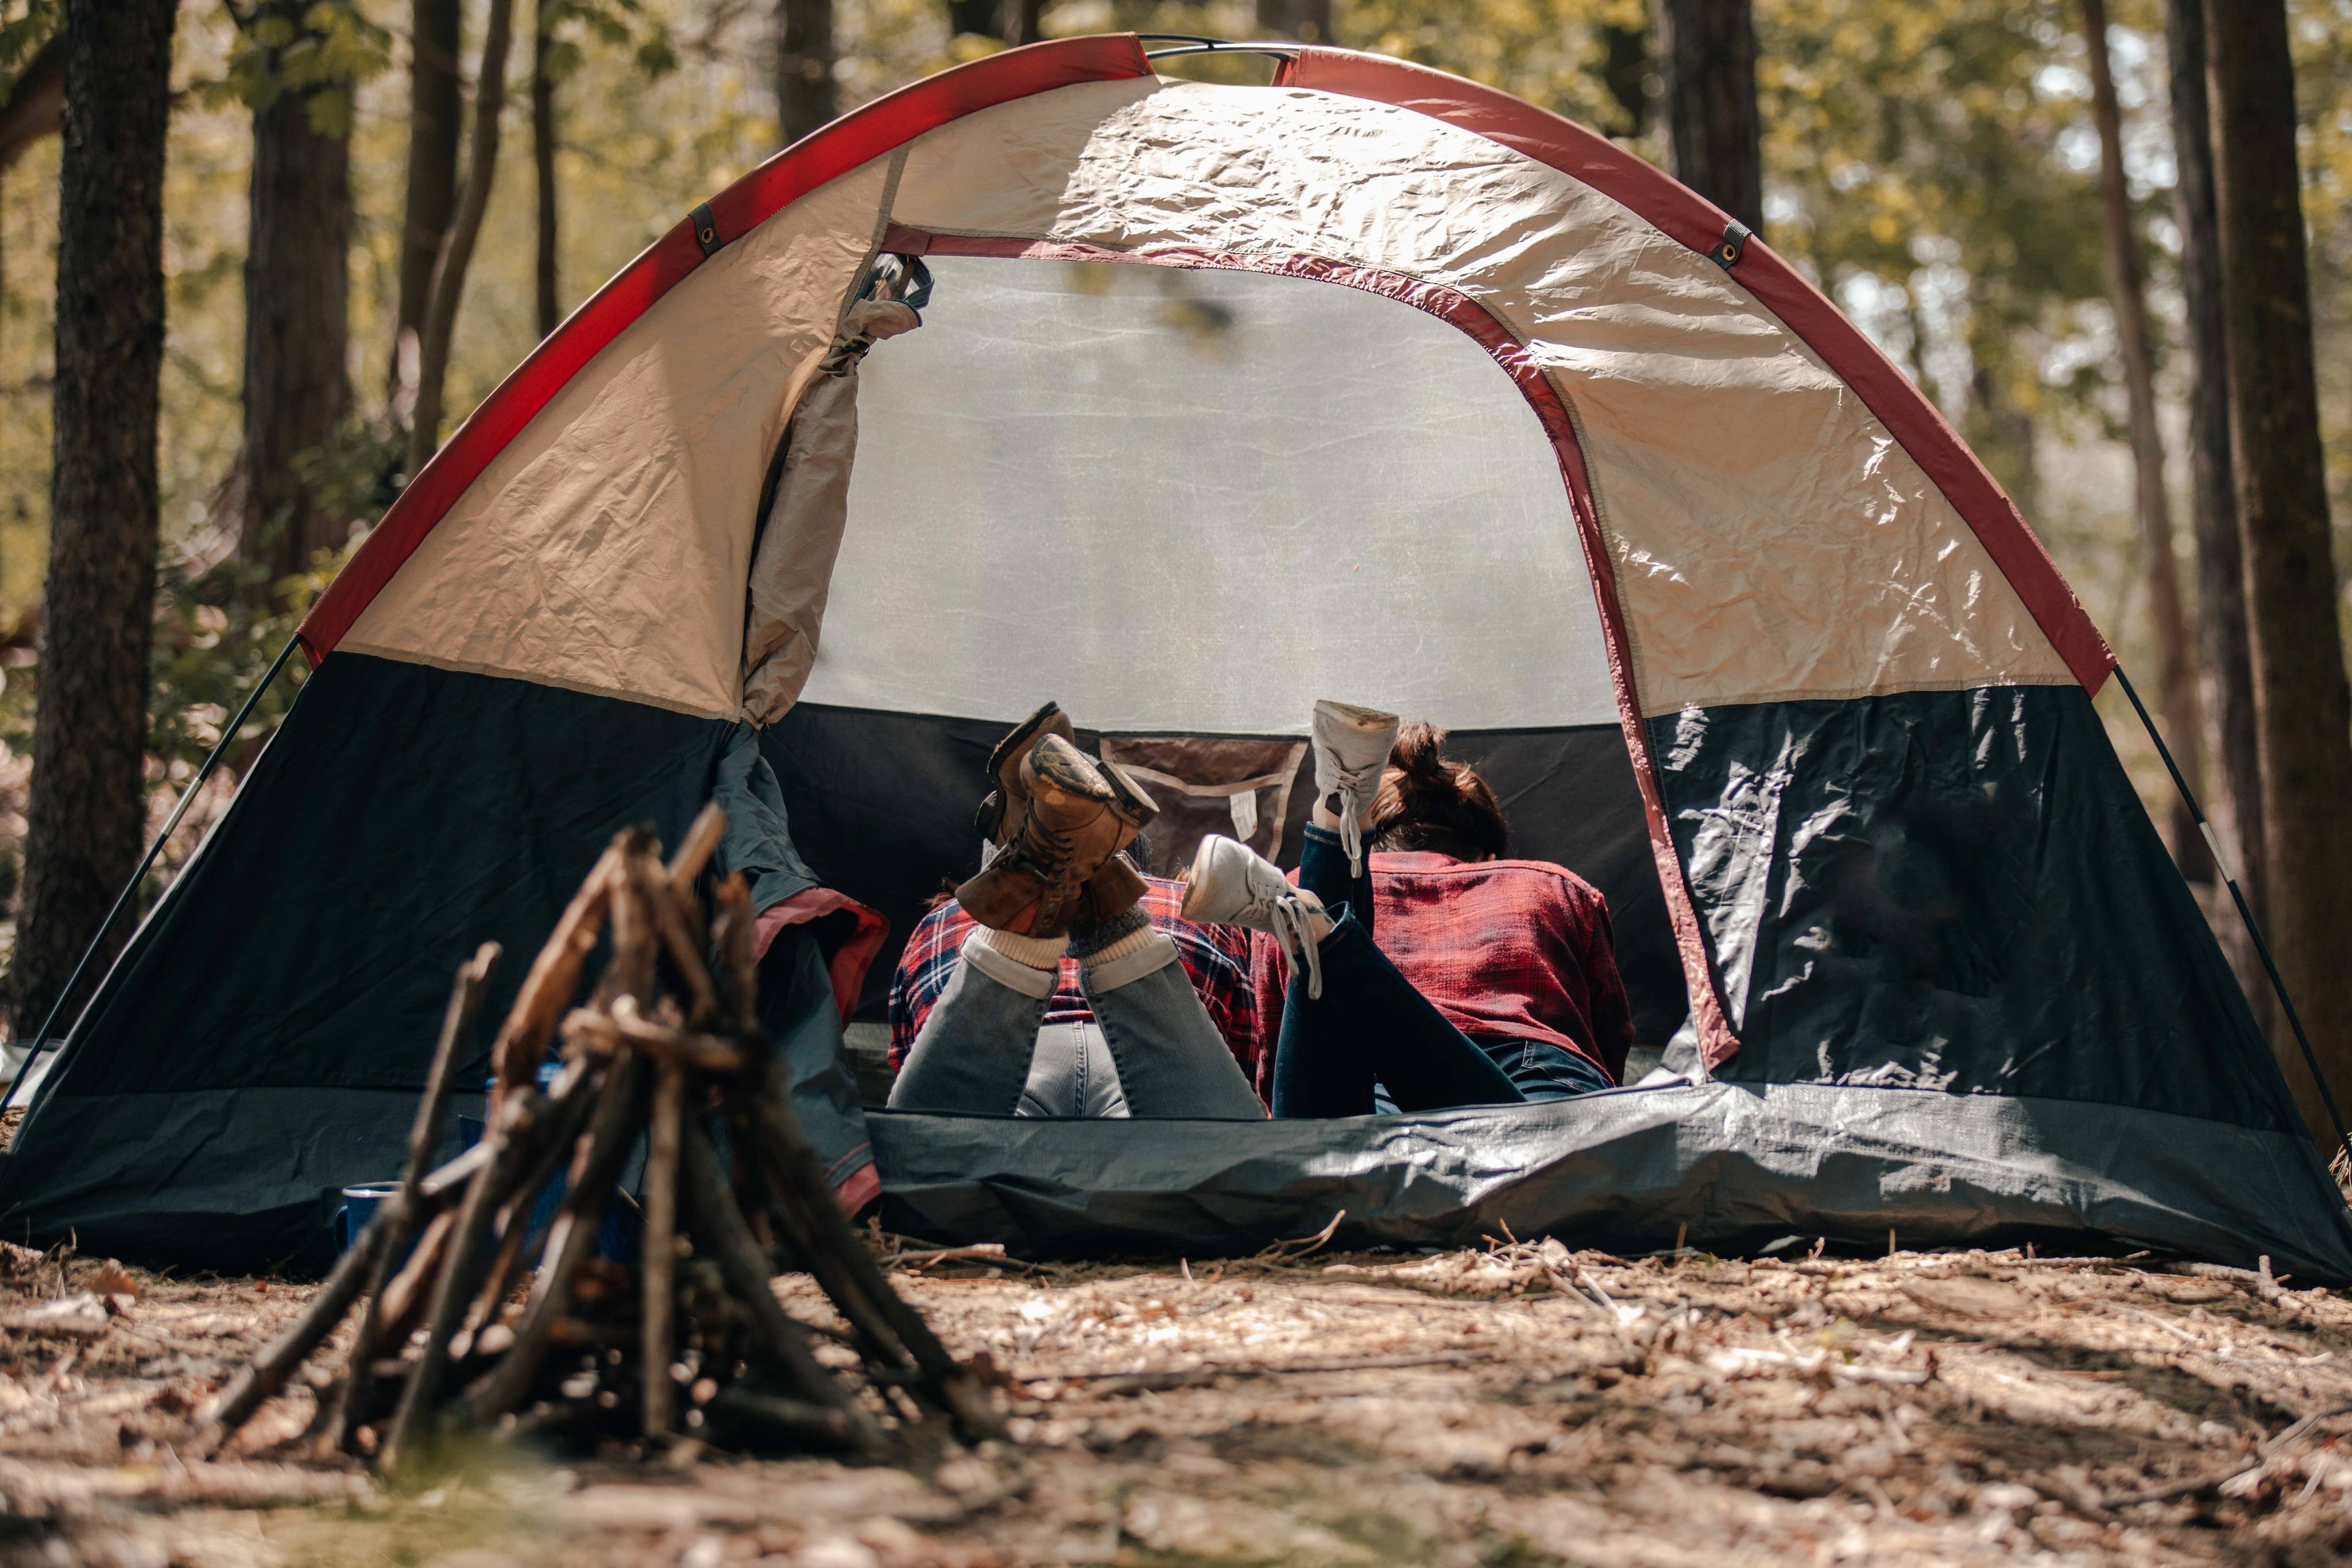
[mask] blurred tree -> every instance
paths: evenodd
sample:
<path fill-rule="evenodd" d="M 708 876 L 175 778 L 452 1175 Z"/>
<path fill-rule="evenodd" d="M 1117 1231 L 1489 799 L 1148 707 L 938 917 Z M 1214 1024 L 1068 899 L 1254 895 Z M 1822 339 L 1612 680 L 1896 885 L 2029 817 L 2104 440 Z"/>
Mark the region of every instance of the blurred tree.
<path fill-rule="evenodd" d="M 999 31 L 1000 0 L 944 0 L 950 32 L 955 34 L 994 37 Z M 790 3 L 790 0 L 780 0 L 780 5 Z"/>
<path fill-rule="evenodd" d="M 530 86 L 535 199 L 534 299 L 537 330 L 543 340 L 560 324 L 560 263 L 561 234 L 557 180 L 556 77 L 552 57 L 556 48 L 555 29 L 562 17 L 562 0 L 537 0 L 534 8 L 534 42 Z"/>
<path fill-rule="evenodd" d="M 1921 0 L 1892 8 L 1877 0 L 1767 0 L 1758 12 L 1759 93 L 1773 193 L 1789 212 L 1772 226 L 1774 248 L 1812 266 L 1833 296 L 1859 313 L 1952 414 L 1966 438 L 2031 521 L 2042 522 L 2037 441 L 2053 396 L 2089 400 L 2100 385 L 2095 375 L 2052 384 L 2043 368 L 2052 343 L 2084 334 L 2080 308 L 2105 299 L 2104 259 L 2092 171 L 2062 154 L 2062 142 L 2080 123 L 2074 103 L 2059 93 L 2051 63 L 2065 36 L 2049 0 Z M 1875 302 L 1854 291 L 1864 281 L 1877 286 Z"/>
<path fill-rule="evenodd" d="M 2157 716 L 2174 758 L 2191 789 L 2203 795 L 2203 720 L 2175 549 L 2137 230 L 2126 175 L 2121 114 L 2113 74 L 2105 0 L 2080 0 L 2094 120 L 2100 148 L 2100 191 L 2116 340 L 2126 394 L 2128 438 L 2134 459 L 2136 512 L 2158 667 Z M 2175 798 L 2164 817 L 2173 854 L 2191 881 L 2212 881 L 2212 858 L 2188 802 Z"/>
<path fill-rule="evenodd" d="M 50 549 L 39 650 L 41 672 L 19 927 L 6 994 L 17 1032 L 37 1029 L 59 996 L 84 948 L 96 938 L 103 960 L 128 932 L 98 930 L 120 883 L 137 862 L 143 829 L 146 705 L 158 537 L 157 424 L 164 329 L 163 177 L 176 0 L 66 0 L 65 102 L 59 199 Z"/>
<path fill-rule="evenodd" d="M 495 177 L 505 101 L 505 78 L 512 32 L 513 0 L 490 0 L 476 87 L 471 141 L 465 182 L 434 267 L 431 290 L 419 347 L 417 392 L 410 429 L 407 473 L 414 477 L 438 448 L 446 380 L 456 320 Z"/>
<path fill-rule="evenodd" d="M 2250 904 L 2262 920 L 2265 888 L 2259 759 L 2249 638 L 2230 444 L 2226 338 L 2208 94 L 2203 0 L 2166 0 L 2169 102 L 2176 174 L 2175 217 L 2180 234 L 2178 267 L 2189 373 L 2186 402 L 2190 486 L 2197 559 L 2198 644 L 2210 744 L 2218 766 L 2209 785 L 2207 803 Z M 2224 943 L 2258 1017 L 2269 1017 L 2269 988 L 2250 939 L 2238 921 L 2221 923 Z"/>
<path fill-rule="evenodd" d="M 1670 167 L 1675 177 L 1758 234 L 1763 233 L 1762 174 L 1757 85 L 1757 40 L 1751 0 L 1661 0 L 1658 16 Z"/>
<path fill-rule="evenodd" d="M 640 29 L 635 25 L 643 20 L 642 0 L 535 0 L 532 62 L 530 86 L 535 178 L 534 318 L 541 340 L 555 329 L 562 316 L 561 274 L 562 238 L 557 155 L 560 146 L 557 93 L 583 62 L 576 34 L 587 33 L 604 44 L 635 47 L 637 66 L 652 78 L 674 68 L 677 60 L 666 29 L 657 24 Z"/>
<path fill-rule="evenodd" d="M 789 145 L 832 120 L 839 111 L 835 69 L 837 58 L 833 0 L 776 0 L 776 85 L 781 142 Z"/>
<path fill-rule="evenodd" d="M 0 174 L 4 174 L 31 145 L 59 130 L 63 114 L 65 47 L 61 37 L 53 36 L 29 51 L 19 66 L 8 57 L 12 52 L 0 43 L 0 70 L 11 72 L 0 95 Z"/>
<path fill-rule="evenodd" d="M 8 172 L 26 151 L 60 129 L 62 122 L 65 49 L 62 37 L 57 34 L 55 10 L 51 0 L 36 0 L 26 16 L 0 23 L 0 204 L 5 204 L 5 186 Z M 0 248 L 0 308 L 5 308 L 6 298 L 6 255 Z"/>
<path fill-rule="evenodd" d="M 455 207 L 462 113 L 460 63 L 462 0 L 414 0 L 411 10 L 408 135 L 405 200 L 400 235 L 394 345 L 387 364 L 391 423 L 404 429 L 411 416 L 416 393 L 418 350 L 427 312 L 433 271 Z"/>
<path fill-rule="evenodd" d="M 1255 0 L 1255 17 L 1261 30 L 1276 37 L 1311 43 L 1329 43 L 1334 41 L 1332 0 Z"/>
<path fill-rule="evenodd" d="M 350 180 L 350 140 L 357 83 L 382 63 L 381 37 L 348 0 L 260 0 L 250 6 L 232 5 L 242 38 L 228 79 L 253 112 L 253 141 L 245 274 L 244 434 L 234 478 L 238 555 L 250 569 L 249 597 L 268 599 L 320 550 L 339 545 L 349 520 L 326 515 L 297 472 L 295 459 L 329 443 L 348 413 L 349 274 L 353 213 Z"/>
<path fill-rule="evenodd" d="M 1601 55 L 1598 74 L 1622 113 L 1620 118 L 1598 127 L 1607 134 L 1631 139 L 1643 138 L 1650 131 L 1654 104 L 1652 78 L 1656 65 L 1650 47 L 1650 28 L 1645 25 L 1602 21 L 1594 26 Z"/>
<path fill-rule="evenodd" d="M 2336 1085 L 2352 1086 L 2352 686 L 2347 686 L 2321 438 L 2297 149 L 2294 71 L 2285 7 L 2279 0 L 2209 0 L 2206 16 L 2237 498 L 2252 632 L 2273 948 L 2324 1068 Z M 2288 1072 L 2314 1134 L 2328 1145 L 2334 1138 L 2305 1073 L 2290 1057 Z"/>

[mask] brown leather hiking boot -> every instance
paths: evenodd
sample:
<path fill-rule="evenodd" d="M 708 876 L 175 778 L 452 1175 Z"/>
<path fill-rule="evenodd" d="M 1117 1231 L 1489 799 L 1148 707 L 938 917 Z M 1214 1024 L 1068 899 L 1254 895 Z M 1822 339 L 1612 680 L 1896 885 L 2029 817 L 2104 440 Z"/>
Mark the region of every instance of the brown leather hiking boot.
<path fill-rule="evenodd" d="M 1157 811 L 1150 799 L 1114 766 L 1095 763 L 1060 735 L 1048 732 L 1036 737 L 1017 771 L 1022 813 L 991 864 L 956 890 L 957 902 L 980 925 L 1018 935 L 1050 937 L 1066 935 L 1079 909 L 1085 883 L 1104 869 Z"/>
<path fill-rule="evenodd" d="M 996 785 L 983 800 L 976 815 L 975 827 L 983 838 L 1003 847 L 1020 825 L 1025 807 L 1025 793 L 1020 779 L 1021 769 L 1039 737 L 1051 733 L 1075 744 L 1075 731 L 1068 716 L 1051 699 L 1002 738 L 992 749 L 985 768 Z"/>
<path fill-rule="evenodd" d="M 1027 794 L 1021 779 L 1023 766 L 1039 737 L 1052 734 L 1075 744 L 1075 729 L 1066 713 L 1050 700 L 1001 739 L 990 755 L 986 769 L 997 785 L 983 800 L 974 820 L 977 831 L 1002 850 L 1019 828 L 1026 810 Z M 1133 862 L 1122 853 L 1112 857 L 1083 887 L 1081 909 L 1085 918 L 1097 923 L 1123 913 L 1140 900 L 1148 887 Z M 1156 807 L 1125 777 L 1106 772 L 1116 787 L 1141 803 L 1141 822 L 1156 814 Z"/>

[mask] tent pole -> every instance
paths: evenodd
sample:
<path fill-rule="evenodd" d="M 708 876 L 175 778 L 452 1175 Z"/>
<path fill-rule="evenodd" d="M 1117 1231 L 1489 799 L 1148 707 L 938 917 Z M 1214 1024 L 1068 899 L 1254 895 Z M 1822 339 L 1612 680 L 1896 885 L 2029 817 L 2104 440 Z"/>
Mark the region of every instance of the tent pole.
<path fill-rule="evenodd" d="M 113 925 L 134 898 L 141 883 L 229 746 L 299 644 L 299 632 L 290 638 L 253 689 L 197 770 L 99 927 L 34 1038 L 23 1065 L 0 1097 L 0 1111 L 5 1111 L 15 1100 L 19 1087 L 26 1080 L 37 1057 L 49 1047 L 51 1031 Z"/>
<path fill-rule="evenodd" d="M 2137 714 L 2205 840 L 2263 966 L 2348 1160 L 2352 1160 L 2352 1138 L 2256 918 L 2189 784 L 2179 768 L 2142 700 L 2118 662 L 2114 669 L 2117 681 Z"/>

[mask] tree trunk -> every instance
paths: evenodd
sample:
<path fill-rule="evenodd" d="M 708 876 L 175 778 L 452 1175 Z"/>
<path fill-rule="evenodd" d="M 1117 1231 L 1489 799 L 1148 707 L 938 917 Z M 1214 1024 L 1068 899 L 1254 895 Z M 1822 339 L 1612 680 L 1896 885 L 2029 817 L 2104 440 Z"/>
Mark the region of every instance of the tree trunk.
<path fill-rule="evenodd" d="M 413 478 L 438 447 L 447 363 L 464 285 L 494 181 L 501 134 L 507 62 L 511 42 L 513 0 L 491 0 L 477 80 L 470 152 L 465 183 L 434 269 L 429 306 L 421 337 L 416 402 L 411 427 L 407 471 Z"/>
<path fill-rule="evenodd" d="M 553 38 L 549 0 L 537 0 L 534 16 L 534 46 L 530 88 L 530 101 L 537 204 L 535 294 L 538 329 L 542 340 L 552 333 L 561 320 L 559 277 L 560 230 L 556 175 L 555 83 L 549 71 L 549 52 Z"/>
<path fill-rule="evenodd" d="M 2293 68 L 2284 0 L 2209 0 L 2206 14 L 2237 504 L 2247 591 L 2263 803 L 2271 940 L 2284 977 L 2333 1086 L 2352 1086 L 2352 689 L 2347 686 L 2319 423 L 2305 234 L 2299 194 Z M 2333 1142 L 2306 1072 L 2289 1050 L 2288 1076 L 2315 1134 Z"/>
<path fill-rule="evenodd" d="M 65 84 L 65 45 L 60 34 L 41 46 L 24 64 L 0 100 L 0 173 L 5 173 L 25 152 L 60 128 Z"/>
<path fill-rule="evenodd" d="M 146 710 L 158 533 L 157 423 L 164 326 L 163 188 L 175 0 L 66 0 L 66 99 L 59 195 L 50 552 L 38 648 L 38 687 L 20 919 L 8 993 L 18 1037 L 38 1029 L 143 846 Z M 128 933 L 128 919 L 107 936 L 104 959 Z"/>
<path fill-rule="evenodd" d="M 267 572 L 253 597 L 266 603 L 278 581 L 305 568 L 318 550 L 335 547 L 338 519 L 323 516 L 295 468 L 295 459 L 331 442 L 348 408 L 348 256 L 352 222 L 348 134 L 319 134 L 310 121 L 311 93 L 285 89 L 255 112 L 247 255 L 245 268 L 244 439 L 239 454 L 239 555 Z M 273 0 L 256 9 L 256 23 L 281 23 L 293 29 L 297 47 L 304 41 L 299 0 Z M 284 51 L 271 50 L 263 68 L 275 71 Z"/>
<path fill-rule="evenodd" d="M 1750 0 L 1663 0 L 1658 12 L 1671 173 L 1759 235 L 1763 231 L 1759 123 L 1756 88 L 1757 48 Z"/>
<path fill-rule="evenodd" d="M 1635 140 L 1644 135 L 1650 127 L 1654 104 L 1648 78 L 1653 67 L 1647 26 L 1601 25 L 1597 31 L 1601 48 L 1601 77 L 1603 84 L 1624 115 L 1621 123 L 1606 128 L 1611 134 Z"/>
<path fill-rule="evenodd" d="M 2203 721 L 2174 546 L 2139 250 L 2123 162 L 2120 115 L 2109 54 L 2105 0 L 2080 0 L 2093 92 L 2093 115 L 2101 147 L 2101 190 L 2111 298 L 2126 390 L 2129 439 L 2135 464 L 2135 497 L 2147 590 L 2149 626 L 2158 663 L 2157 721 L 2190 789 L 2203 792 Z M 2213 870 L 2210 853 L 2188 802 L 2176 799 L 2163 815 L 2174 857 L 2190 880 L 2210 883 Z"/>
<path fill-rule="evenodd" d="M 413 0 L 412 21 L 411 97 L 407 181 L 399 263 L 394 350 L 390 364 L 389 396 L 394 424 L 405 423 L 413 409 L 418 371 L 417 352 L 427 313 L 433 271 L 455 207 L 462 113 L 459 60 L 462 0 Z"/>
<path fill-rule="evenodd" d="M 2207 808 L 2250 904 L 2263 920 L 2266 883 L 2259 758 L 2248 626 L 2230 444 L 2226 333 L 2220 258 L 2202 0 L 2167 0 L 2171 109 L 2176 158 L 2176 212 L 2181 235 L 2180 273 L 2190 371 L 2188 437 L 2198 570 L 2197 622 L 2209 747 L 2218 765 L 2208 783 Z M 2224 945 L 2259 1019 L 2270 1019 L 2270 988 L 2249 935 L 2232 913 L 2223 920 Z"/>
<path fill-rule="evenodd" d="M 837 60 L 833 0 L 778 0 L 776 14 L 777 37 L 776 83 L 781 141 L 790 145 L 831 120 L 839 112 L 835 68 Z M 973 30 L 961 26 L 962 18 L 955 23 L 958 31 Z"/>
<path fill-rule="evenodd" d="M 1332 39 L 1332 0 L 1256 0 L 1256 16 L 1260 30 L 1277 37 L 1308 43 L 1330 43 Z"/>
<path fill-rule="evenodd" d="M 993 37 L 999 34 L 1000 0 L 945 0 L 950 32 L 959 35 L 970 34 Z M 780 5 L 789 4 L 791 0 L 780 0 Z"/>

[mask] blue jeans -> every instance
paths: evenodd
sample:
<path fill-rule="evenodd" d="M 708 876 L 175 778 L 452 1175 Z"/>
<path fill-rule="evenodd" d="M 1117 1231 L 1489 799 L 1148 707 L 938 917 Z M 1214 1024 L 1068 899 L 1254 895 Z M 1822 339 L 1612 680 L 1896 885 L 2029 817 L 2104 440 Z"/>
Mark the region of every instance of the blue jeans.
<path fill-rule="evenodd" d="M 1143 951 L 1104 966 L 1080 968 L 1081 983 L 1131 1116 L 1263 1120 L 1265 1109 L 1197 996 L 1169 937 L 1155 932 Z M 948 986 L 919 1032 L 889 1096 L 890 1109 L 1014 1115 L 1027 1099 L 1044 1016 L 1056 985 L 1056 972 L 1029 969 L 991 951 L 967 945 Z"/>
<path fill-rule="evenodd" d="M 1273 1113 L 1276 1118 L 1315 1118 L 1370 1114 L 1389 1107 L 1406 1113 L 1559 1099 L 1611 1086 L 1603 1073 L 1585 1059 L 1551 1043 L 1517 1039 L 1474 1040 L 1458 1030 L 1403 977 L 1373 940 L 1374 908 L 1370 871 L 1353 878 L 1338 834 L 1309 826 L 1302 855 L 1299 884 L 1320 898 L 1338 922 L 1319 946 L 1324 991 L 1320 999 L 1308 997 L 1303 969 L 1294 967 L 1273 1071 Z"/>

